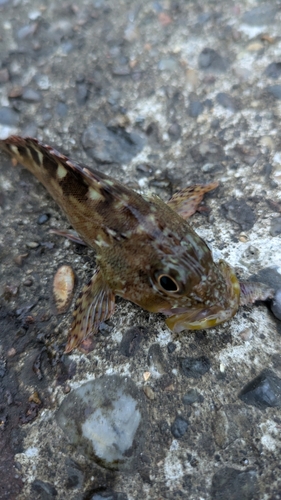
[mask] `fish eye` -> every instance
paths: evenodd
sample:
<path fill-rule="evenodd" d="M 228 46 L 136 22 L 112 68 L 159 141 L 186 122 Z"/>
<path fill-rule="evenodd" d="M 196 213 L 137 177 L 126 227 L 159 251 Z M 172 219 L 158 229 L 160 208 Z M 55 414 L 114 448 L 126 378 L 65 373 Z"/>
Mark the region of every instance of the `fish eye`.
<path fill-rule="evenodd" d="M 158 285 L 164 290 L 167 292 L 175 293 L 179 291 L 181 289 L 180 288 L 175 279 L 170 276 L 166 274 L 162 274 L 157 277 L 157 279 Z"/>

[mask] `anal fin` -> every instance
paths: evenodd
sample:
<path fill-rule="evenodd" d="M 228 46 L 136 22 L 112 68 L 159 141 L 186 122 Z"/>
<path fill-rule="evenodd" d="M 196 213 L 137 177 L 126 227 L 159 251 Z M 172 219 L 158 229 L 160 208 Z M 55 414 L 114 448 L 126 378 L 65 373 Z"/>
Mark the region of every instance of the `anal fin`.
<path fill-rule="evenodd" d="M 113 314 L 115 305 L 115 295 L 105 281 L 101 272 L 98 268 L 88 284 L 84 286 L 77 300 L 75 309 L 73 315 L 74 316 L 65 351 L 66 354 L 78 347 L 86 339 L 91 335 L 97 333 L 99 325 Z"/>

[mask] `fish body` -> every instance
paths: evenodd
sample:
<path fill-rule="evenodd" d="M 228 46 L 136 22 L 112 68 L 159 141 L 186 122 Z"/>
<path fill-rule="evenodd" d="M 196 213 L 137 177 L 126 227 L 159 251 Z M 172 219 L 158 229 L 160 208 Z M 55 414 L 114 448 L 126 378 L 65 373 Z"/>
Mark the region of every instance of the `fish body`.
<path fill-rule="evenodd" d="M 67 216 L 71 224 L 82 240 L 96 251 L 97 267 L 92 278 L 79 295 L 74 313 L 74 317 L 66 349 L 66 353 L 77 347 L 91 334 L 96 332 L 100 323 L 113 315 L 116 295 L 131 301 L 149 311 L 165 314 L 168 327 L 177 332 L 187 329 L 203 329 L 214 326 L 231 318 L 239 307 L 240 286 L 233 270 L 225 261 L 214 262 L 210 249 L 185 220 L 194 212 L 204 193 L 216 187 L 217 183 L 185 189 L 175 194 L 167 204 L 155 196 L 144 197 L 108 176 L 72 160 L 35 139 L 12 136 L 0 142 L 0 147 L 31 171 L 46 188 Z"/>

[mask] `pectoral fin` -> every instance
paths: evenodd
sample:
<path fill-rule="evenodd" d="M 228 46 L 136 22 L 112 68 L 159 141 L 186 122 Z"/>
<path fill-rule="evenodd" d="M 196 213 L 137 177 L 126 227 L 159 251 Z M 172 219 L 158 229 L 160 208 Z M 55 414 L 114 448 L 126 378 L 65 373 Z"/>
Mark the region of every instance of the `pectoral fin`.
<path fill-rule="evenodd" d="M 99 324 L 109 318 L 113 313 L 115 305 L 115 295 L 104 280 L 103 276 L 100 270 L 97 270 L 88 284 L 83 288 L 77 301 L 75 309 L 73 314 L 74 318 L 69 335 L 67 344 L 65 349 L 65 353 L 68 353 L 79 346 L 88 336 L 95 334 L 98 330 Z"/>
<path fill-rule="evenodd" d="M 194 185 L 181 190 L 174 194 L 172 198 L 166 203 L 184 219 L 188 219 L 191 216 L 197 211 L 199 206 L 203 199 L 204 194 L 215 189 L 219 184 L 218 182 L 214 182 L 206 185 Z"/>

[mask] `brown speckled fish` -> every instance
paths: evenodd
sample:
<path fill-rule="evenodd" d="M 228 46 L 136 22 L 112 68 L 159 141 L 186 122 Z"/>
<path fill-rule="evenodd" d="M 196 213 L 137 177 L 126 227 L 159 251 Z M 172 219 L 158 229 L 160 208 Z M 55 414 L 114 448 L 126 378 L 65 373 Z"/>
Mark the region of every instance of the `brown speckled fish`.
<path fill-rule="evenodd" d="M 0 142 L 0 147 L 31 171 L 46 188 L 66 214 L 71 224 L 85 243 L 96 250 L 97 267 L 91 280 L 83 289 L 77 301 L 66 350 L 67 353 L 79 346 L 89 335 L 97 332 L 100 322 L 109 318 L 114 312 L 116 294 L 150 311 L 167 315 L 166 323 L 171 330 L 178 332 L 187 329 L 203 329 L 212 327 L 231 318 L 238 309 L 240 297 L 240 285 L 231 267 L 224 261 L 214 262 L 209 248 L 185 220 L 195 211 L 205 193 L 217 187 L 217 183 L 184 189 L 174 195 L 167 205 L 156 196 L 144 197 L 104 174 L 72 161 L 49 146 L 44 145 L 35 139 L 12 136 Z M 268 289 L 257 289 L 255 284 L 255 299 L 268 298 Z M 252 298 L 247 299 L 247 285 L 243 284 L 243 303 L 251 302 Z M 58 231 L 58 233 L 80 241 L 78 236 Z"/>

